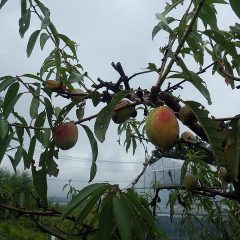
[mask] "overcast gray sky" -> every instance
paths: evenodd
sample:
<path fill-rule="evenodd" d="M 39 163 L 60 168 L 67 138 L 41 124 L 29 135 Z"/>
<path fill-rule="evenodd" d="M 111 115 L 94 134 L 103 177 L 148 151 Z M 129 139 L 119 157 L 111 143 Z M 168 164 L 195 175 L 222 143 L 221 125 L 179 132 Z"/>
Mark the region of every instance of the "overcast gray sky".
<path fill-rule="evenodd" d="M 44 2 L 51 11 L 51 18 L 59 32 L 68 36 L 79 44 L 78 53 L 81 64 L 93 79 L 100 78 L 107 81 L 116 81 L 119 77 L 111 66 L 111 62 L 121 62 L 127 75 L 142 71 L 151 61 L 160 66 L 161 56 L 158 50 L 167 40 L 166 34 L 162 32 L 152 42 L 151 35 L 152 29 L 157 23 L 154 14 L 162 11 L 165 4 L 163 0 L 125 0 L 117 1 L 107 0 L 89 1 L 75 0 L 53 0 Z M 9 1 L 0 12 L 0 76 L 7 75 L 20 75 L 24 73 L 37 73 L 51 46 L 47 44 L 43 52 L 37 44 L 30 58 L 26 58 L 26 46 L 30 34 L 39 27 L 39 23 L 35 17 L 25 37 L 21 39 L 18 33 L 18 21 L 20 14 L 20 8 L 19 1 Z M 144 150 L 139 147 L 135 156 L 125 153 L 124 148 L 118 145 L 116 135 L 116 125 L 112 123 L 107 133 L 107 139 L 104 144 L 99 143 L 99 156 L 98 165 L 99 171 L 96 177 L 95 181 L 123 181 L 120 186 L 125 186 L 137 175 L 141 168 L 144 160 Z M 77 181 L 72 183 L 78 187 L 82 186 L 89 177 L 91 150 L 88 141 L 83 130 L 79 128 L 79 140 L 77 146 L 68 151 L 61 152 L 61 157 L 58 162 L 60 170 L 58 178 L 49 182 L 49 192 L 51 196 L 61 192 L 61 186 L 67 181 L 61 181 L 72 178 Z M 186 84 L 183 91 L 179 92 L 184 100 L 195 99 L 205 105 L 214 116 L 219 117 L 231 116 L 238 114 L 239 91 L 227 88 L 223 79 L 218 76 L 213 76 L 208 72 L 202 76 L 208 86 L 213 102 L 212 106 L 207 106 L 207 102 L 202 97 L 190 84 Z M 237 20 L 231 11 L 223 6 L 218 8 L 221 17 L 219 27 L 225 27 Z M 156 74 L 147 74 L 133 79 L 134 87 L 142 86 L 148 87 L 155 83 L 157 79 Z M 86 116 L 95 112 L 93 108 L 87 109 Z M 24 111 L 20 103 L 17 110 Z M 180 18 L 179 10 L 173 13 Z M 9 166 L 6 159 L 2 165 Z M 91 128 L 94 122 L 88 123 Z M 194 67 L 191 61 L 189 67 Z M 206 65 L 210 63 L 210 58 Z"/>

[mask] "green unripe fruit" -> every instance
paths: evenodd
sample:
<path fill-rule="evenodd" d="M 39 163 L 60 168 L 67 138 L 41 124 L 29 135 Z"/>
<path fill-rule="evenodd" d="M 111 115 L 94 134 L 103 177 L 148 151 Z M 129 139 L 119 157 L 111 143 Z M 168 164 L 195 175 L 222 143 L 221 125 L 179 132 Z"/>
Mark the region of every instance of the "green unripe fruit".
<path fill-rule="evenodd" d="M 85 98 L 84 95 L 78 95 L 80 96 L 75 95 L 77 96 L 72 96 L 71 99 L 73 102 L 82 102 L 84 99 Z M 75 90 L 71 91 L 71 94 L 84 94 L 84 91 L 81 89 L 73 89 Z"/>
<path fill-rule="evenodd" d="M 191 110 L 188 106 L 184 106 L 180 109 L 179 113 L 179 117 L 182 123 L 186 125 L 193 124 L 197 122 L 197 119 Z"/>
<path fill-rule="evenodd" d="M 166 106 L 161 106 L 152 110 L 148 115 L 146 119 L 146 125 L 145 123 L 147 137 L 151 143 L 163 150 L 167 150 L 173 147 L 177 142 L 179 134 L 179 127 L 177 119 L 174 112 L 173 113 L 172 109 Z"/>
<path fill-rule="evenodd" d="M 221 181 L 223 181 L 227 182 L 229 177 L 228 174 L 228 172 L 226 168 L 224 167 L 220 167 L 219 171 L 218 172 L 218 176 Z"/>
<path fill-rule="evenodd" d="M 196 138 L 195 137 L 191 132 L 187 131 L 186 131 L 181 134 L 181 138 L 185 140 L 190 140 L 196 142 Z"/>
<path fill-rule="evenodd" d="M 112 113 L 112 119 L 114 123 L 120 124 L 128 120 L 132 115 L 135 109 L 133 105 L 129 105 L 132 103 L 130 101 L 123 99 L 118 103 Z"/>
<path fill-rule="evenodd" d="M 184 187 L 188 189 L 193 189 L 197 187 L 198 186 L 198 182 L 197 178 L 193 175 L 191 174 L 187 174 L 184 179 L 183 181 L 183 185 L 182 183 L 183 187 Z"/>
<path fill-rule="evenodd" d="M 65 122 L 67 123 L 62 123 L 56 127 L 53 131 L 53 139 L 55 142 L 57 147 L 58 147 L 63 150 L 67 150 L 73 147 L 76 143 L 78 139 L 78 129 L 74 122 Z"/>

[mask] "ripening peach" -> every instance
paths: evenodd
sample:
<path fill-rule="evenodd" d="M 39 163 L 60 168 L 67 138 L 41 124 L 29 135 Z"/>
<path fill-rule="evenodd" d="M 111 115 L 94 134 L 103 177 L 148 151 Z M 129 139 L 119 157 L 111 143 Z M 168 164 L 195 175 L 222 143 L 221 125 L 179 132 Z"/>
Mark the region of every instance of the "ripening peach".
<path fill-rule="evenodd" d="M 67 123 L 62 123 L 56 127 L 53 131 L 53 139 L 55 142 L 57 147 L 58 147 L 63 150 L 67 150 L 73 147 L 76 143 L 78 139 L 78 129 L 74 122 L 65 122 Z"/>
<path fill-rule="evenodd" d="M 192 111 L 189 107 L 185 105 L 185 106 L 182 107 L 179 112 L 179 117 L 182 123 L 186 125 L 193 124 L 197 122 L 197 118 L 196 117 Z"/>
<path fill-rule="evenodd" d="M 173 147 L 177 142 L 179 134 L 179 127 L 177 119 L 174 112 L 173 113 L 172 109 L 166 106 L 161 106 L 152 110 L 148 115 L 146 119 L 146 133 L 149 140 L 152 143 L 156 146 L 163 150 L 167 150 Z"/>
<path fill-rule="evenodd" d="M 132 115 L 134 111 L 134 106 L 129 104 L 132 102 L 128 101 L 130 100 L 124 99 L 120 101 L 119 102 L 114 109 L 112 113 L 112 119 L 114 123 L 120 124 L 128 120 Z"/>

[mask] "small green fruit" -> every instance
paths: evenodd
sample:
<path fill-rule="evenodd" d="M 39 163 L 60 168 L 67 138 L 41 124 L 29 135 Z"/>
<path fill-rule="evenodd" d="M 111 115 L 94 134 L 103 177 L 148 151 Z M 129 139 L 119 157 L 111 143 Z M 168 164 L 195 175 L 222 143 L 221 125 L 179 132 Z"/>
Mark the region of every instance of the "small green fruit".
<path fill-rule="evenodd" d="M 78 139 L 78 129 L 74 122 L 65 122 L 67 123 L 62 123 L 56 127 L 53 131 L 53 139 L 55 142 L 57 147 L 58 147 L 63 150 L 67 150 L 73 147 L 76 143 Z"/>
<path fill-rule="evenodd" d="M 147 137 L 151 143 L 163 150 L 167 150 L 171 148 L 177 143 L 179 132 L 179 126 L 175 114 L 172 110 L 172 109 L 166 106 L 161 106 L 152 110 L 148 115 L 146 119 L 146 125 L 145 123 Z"/>
<path fill-rule="evenodd" d="M 185 140 L 190 140 L 196 142 L 196 138 L 195 137 L 192 133 L 188 131 L 184 131 L 181 135 L 181 138 Z"/>
<path fill-rule="evenodd" d="M 118 103 L 112 113 L 112 119 L 114 123 L 120 124 L 128 120 L 132 115 L 134 111 L 134 106 L 130 105 L 131 102 L 125 99 L 123 99 Z"/>
<path fill-rule="evenodd" d="M 218 172 L 218 176 L 221 181 L 228 181 L 228 177 L 229 178 L 227 169 L 224 167 L 220 167 L 219 171 Z"/>
<path fill-rule="evenodd" d="M 198 184 L 198 180 L 197 179 L 194 175 L 190 174 L 187 174 L 184 179 L 183 182 L 183 187 L 187 188 L 188 189 L 192 189 L 196 188 Z"/>
<path fill-rule="evenodd" d="M 82 102 L 84 99 L 85 98 L 84 95 L 78 95 L 80 96 L 75 95 L 77 96 L 72 96 L 71 99 L 72 101 L 77 103 L 78 102 Z M 75 90 L 71 91 L 71 94 L 84 94 L 84 91 L 81 89 L 73 89 Z"/>
<path fill-rule="evenodd" d="M 182 107 L 179 112 L 179 117 L 182 123 L 186 125 L 193 124 L 197 122 L 197 119 L 189 107 L 185 105 L 185 106 Z"/>

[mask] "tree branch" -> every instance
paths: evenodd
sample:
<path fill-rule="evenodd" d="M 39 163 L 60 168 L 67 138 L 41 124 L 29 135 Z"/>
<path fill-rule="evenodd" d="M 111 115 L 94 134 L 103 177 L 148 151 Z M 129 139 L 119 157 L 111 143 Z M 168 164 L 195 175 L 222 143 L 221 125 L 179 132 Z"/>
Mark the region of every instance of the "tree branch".
<path fill-rule="evenodd" d="M 170 71 L 174 63 L 177 56 L 180 52 L 182 48 L 183 47 L 185 42 L 192 31 L 192 28 L 195 23 L 196 20 L 204 4 L 205 0 L 201 0 L 200 2 L 199 0 L 199 4 L 197 8 L 195 13 L 194 14 L 190 23 L 185 32 L 185 33 L 180 41 L 178 46 L 174 54 L 173 53 L 173 57 L 168 64 L 168 65 L 164 73 L 163 73 L 161 77 L 160 75 L 158 81 L 156 85 L 157 88 L 160 89 L 163 83 Z"/>

